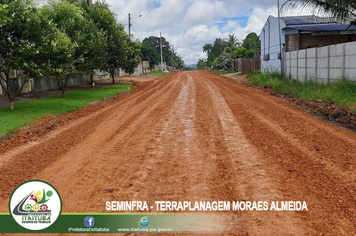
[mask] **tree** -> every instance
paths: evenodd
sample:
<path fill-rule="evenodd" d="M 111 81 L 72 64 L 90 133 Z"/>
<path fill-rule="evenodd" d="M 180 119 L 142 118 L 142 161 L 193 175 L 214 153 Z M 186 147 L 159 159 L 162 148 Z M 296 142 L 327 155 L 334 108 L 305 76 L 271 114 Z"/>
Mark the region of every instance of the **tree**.
<path fill-rule="evenodd" d="M 92 0 L 85 0 L 80 4 L 84 12 L 85 19 L 92 22 L 95 24 L 88 24 L 88 28 L 86 33 L 95 36 L 89 40 L 88 39 L 87 52 L 85 55 L 84 61 L 81 66 L 81 71 L 89 75 L 90 75 L 90 82 L 93 86 L 93 78 L 96 69 L 103 67 L 104 62 L 104 58 L 107 51 L 107 41 L 106 34 L 104 26 L 109 19 L 115 19 L 112 12 L 109 10 L 109 6 L 102 2 L 97 2 L 93 3 Z"/>
<path fill-rule="evenodd" d="M 161 60 L 160 59 L 160 37 L 151 36 L 149 37 L 144 39 L 142 43 L 142 54 L 143 60 L 149 61 L 152 69 L 155 65 L 159 65 Z M 171 50 L 172 47 L 168 41 L 163 37 L 162 38 L 162 47 L 163 61 L 168 63 L 169 64 L 173 67 L 182 68 L 184 67 L 184 62 L 181 57 L 176 54 L 173 50 Z"/>
<path fill-rule="evenodd" d="M 33 6 L 31 1 L 13 0 L 2 0 L 0 7 L 0 83 L 1 87 L 8 98 L 10 105 L 10 110 L 14 110 L 14 100 L 21 92 L 24 86 L 30 78 L 34 78 L 41 74 L 37 67 L 36 56 L 38 49 L 36 47 L 36 43 L 32 36 L 36 33 L 32 27 L 37 9 Z M 20 80 L 19 89 L 14 88 L 11 84 L 16 84 L 18 80 L 10 79 L 10 72 L 16 74 L 16 78 Z"/>
<path fill-rule="evenodd" d="M 109 5 L 103 1 L 97 1 L 94 3 L 90 0 L 83 1 L 81 6 L 85 10 L 87 18 L 93 21 L 97 28 L 103 33 L 105 37 L 105 42 L 101 45 L 104 52 L 99 58 L 100 62 L 96 62 L 96 68 L 109 73 L 111 77 L 114 85 L 115 83 L 115 71 L 123 67 L 125 62 L 126 55 L 125 54 L 128 41 L 128 35 L 124 32 L 124 28 L 121 24 L 117 24 L 117 21 L 114 14 L 110 9 Z M 92 76 L 91 77 L 91 83 L 93 83 Z"/>
<path fill-rule="evenodd" d="M 232 57 L 236 59 L 237 58 L 247 58 L 248 52 L 246 48 L 244 47 L 239 47 L 235 49 L 232 53 Z"/>
<path fill-rule="evenodd" d="M 50 63 L 46 69 L 46 74 L 49 74 L 58 85 L 62 92 L 62 96 L 64 99 L 65 90 L 67 81 L 73 76 L 81 74 L 92 73 L 96 66 L 96 58 L 91 58 L 102 54 L 102 47 L 104 44 L 104 40 L 102 32 L 98 31 L 93 21 L 90 21 L 85 18 L 81 7 L 66 1 L 59 2 L 53 1 L 51 4 L 42 8 L 43 14 L 46 17 L 55 24 L 58 30 L 68 36 L 67 45 L 70 49 L 69 53 L 61 52 L 55 56 L 48 55 Z"/>
<path fill-rule="evenodd" d="M 181 56 L 177 56 L 176 59 L 178 69 L 180 69 L 180 70 L 185 68 L 186 66 L 184 61 L 182 57 Z"/>
<path fill-rule="evenodd" d="M 213 46 L 211 45 L 213 44 L 205 44 L 203 47 L 203 52 L 205 53 L 206 51 L 207 54 L 208 59 L 209 57 L 209 55 L 211 51 Z"/>
<path fill-rule="evenodd" d="M 197 64 L 198 69 L 201 70 L 205 70 L 207 66 L 206 61 L 205 59 L 199 59 L 198 63 Z"/>
<path fill-rule="evenodd" d="M 109 28 L 107 32 L 107 37 L 108 43 L 107 52 L 104 60 L 105 60 L 104 66 L 100 70 L 110 73 L 114 85 L 115 83 L 115 72 L 116 70 L 124 67 L 124 63 L 126 59 L 126 51 L 128 47 L 128 43 L 130 42 L 129 35 L 124 32 L 124 28 L 121 24 L 113 23 Z"/>
<path fill-rule="evenodd" d="M 238 46 L 239 46 L 238 40 L 236 36 L 233 34 L 231 35 L 229 35 L 225 42 L 226 42 L 227 46 L 228 46 L 229 50 L 230 57 L 232 57 L 232 51 Z M 233 66 L 233 60 L 231 60 L 231 69 Z"/>
<path fill-rule="evenodd" d="M 231 36 L 230 34 L 226 40 L 225 38 L 225 41 L 227 45 L 230 49 L 232 52 L 238 45 L 239 47 L 239 43 L 237 38 L 233 33 Z"/>
<path fill-rule="evenodd" d="M 213 64 L 212 64 L 215 69 L 222 69 L 226 70 L 231 69 L 231 67 L 233 60 L 229 53 L 225 53 L 224 51 L 219 57 L 214 60 Z"/>
<path fill-rule="evenodd" d="M 283 5 L 288 8 L 293 8 L 297 6 L 301 6 L 303 8 L 313 8 L 317 10 L 322 13 L 331 13 L 332 16 L 337 19 L 343 21 L 351 21 L 351 25 L 356 25 L 356 22 L 354 21 L 356 17 L 356 4 L 355 0 L 289 0 Z"/>
<path fill-rule="evenodd" d="M 126 73 L 132 74 L 134 73 L 136 68 L 141 60 L 140 56 L 141 52 L 141 43 L 138 41 L 131 42 L 130 38 L 128 38 L 127 46 L 125 54 L 126 54 L 126 57 L 123 64 L 122 69 L 124 69 Z"/>
<path fill-rule="evenodd" d="M 160 61 L 160 55 L 158 51 L 156 49 L 150 42 L 147 38 L 143 40 L 142 45 L 142 59 L 149 62 L 150 64 L 150 68 L 152 68 L 156 65 L 159 65 Z"/>
<path fill-rule="evenodd" d="M 226 47 L 224 40 L 220 38 L 216 38 L 215 40 L 212 48 L 208 58 L 207 65 L 210 67 L 217 57 L 218 58 L 225 50 L 225 45 Z"/>
<path fill-rule="evenodd" d="M 162 47 L 163 61 L 165 62 L 169 62 L 169 58 L 171 55 L 172 54 L 171 47 L 170 43 L 163 37 L 162 38 Z M 146 38 L 142 41 L 148 44 L 151 44 L 152 46 L 160 56 L 160 37 L 151 36 L 148 38 Z M 160 57 L 159 59 L 159 64 L 160 62 Z"/>
<path fill-rule="evenodd" d="M 260 53 L 261 49 L 261 43 L 257 34 L 253 32 L 253 33 L 248 34 L 243 42 L 242 47 L 246 48 L 246 53 L 245 57 L 247 58 L 251 58 Z"/>

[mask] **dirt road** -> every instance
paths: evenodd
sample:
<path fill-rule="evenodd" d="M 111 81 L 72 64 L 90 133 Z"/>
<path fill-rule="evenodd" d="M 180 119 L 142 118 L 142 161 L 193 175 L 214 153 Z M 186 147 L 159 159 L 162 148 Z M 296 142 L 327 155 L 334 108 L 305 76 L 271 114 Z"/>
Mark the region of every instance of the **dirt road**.
<path fill-rule="evenodd" d="M 105 212 L 105 201 L 146 201 L 153 206 L 156 200 L 176 201 L 195 200 L 214 201 L 307 201 L 309 212 L 239 212 L 233 216 L 239 220 L 239 225 L 230 224 L 231 233 L 255 235 L 331 235 L 356 235 L 356 133 L 337 127 L 297 109 L 288 104 L 257 89 L 238 84 L 232 80 L 203 71 L 174 73 L 149 83 L 142 90 L 88 116 L 78 119 L 52 132 L 45 138 L 2 154 L 0 161 L 0 188 L 2 192 L 0 202 L 0 212 L 7 212 L 9 196 L 18 184 L 31 179 L 40 179 L 50 183 L 60 192 L 63 202 L 63 212 Z"/>

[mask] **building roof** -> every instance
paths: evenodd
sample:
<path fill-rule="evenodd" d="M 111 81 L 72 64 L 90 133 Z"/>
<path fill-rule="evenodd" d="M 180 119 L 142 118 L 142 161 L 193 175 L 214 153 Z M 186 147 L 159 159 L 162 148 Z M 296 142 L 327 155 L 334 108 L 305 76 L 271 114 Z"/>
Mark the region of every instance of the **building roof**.
<path fill-rule="evenodd" d="M 355 25 L 343 24 L 335 24 L 319 25 L 315 24 L 317 25 L 308 25 L 290 26 L 285 27 L 287 28 L 296 29 L 296 30 L 314 32 L 319 32 L 338 31 L 356 31 L 356 27 Z"/>
<path fill-rule="evenodd" d="M 287 26 L 298 25 L 307 25 L 326 24 L 337 24 L 338 22 L 328 17 L 321 17 L 313 15 L 310 15 L 306 16 L 296 16 L 282 17 L 280 18 L 284 21 Z"/>

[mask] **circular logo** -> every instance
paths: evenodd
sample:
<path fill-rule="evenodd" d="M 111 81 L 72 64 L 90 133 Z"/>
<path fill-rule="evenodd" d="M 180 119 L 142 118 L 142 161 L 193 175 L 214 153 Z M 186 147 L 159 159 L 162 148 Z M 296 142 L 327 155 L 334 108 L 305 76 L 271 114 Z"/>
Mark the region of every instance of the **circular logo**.
<path fill-rule="evenodd" d="M 9 206 L 10 213 L 16 222 L 21 226 L 27 229 L 32 230 L 41 230 L 46 228 L 53 224 L 57 219 L 61 213 L 62 205 L 61 199 L 59 194 L 55 188 L 49 184 L 45 182 L 37 180 L 33 180 L 24 183 L 17 187 L 12 194 L 10 199 Z"/>
<path fill-rule="evenodd" d="M 148 226 L 150 221 L 148 216 L 144 216 L 146 217 L 142 217 L 139 222 L 139 226 L 143 226 L 144 227 Z"/>

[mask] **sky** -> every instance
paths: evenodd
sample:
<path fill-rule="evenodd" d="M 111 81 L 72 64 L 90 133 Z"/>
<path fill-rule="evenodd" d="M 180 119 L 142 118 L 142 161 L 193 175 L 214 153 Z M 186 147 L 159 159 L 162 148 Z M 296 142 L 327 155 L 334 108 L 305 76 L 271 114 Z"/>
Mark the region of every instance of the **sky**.
<path fill-rule="evenodd" d="M 259 35 L 269 15 L 277 16 L 277 0 L 118 0 L 105 0 L 111 7 L 112 11 L 116 13 L 118 22 L 124 25 L 128 33 L 128 13 L 131 13 L 132 21 L 132 25 L 131 32 L 135 38 L 141 41 L 145 38 L 151 36 L 155 36 L 159 37 L 160 33 L 173 45 L 176 52 L 182 57 L 186 65 L 196 64 L 199 59 L 207 57 L 206 53 L 203 53 L 202 47 L 208 43 L 213 44 L 215 38 L 227 38 L 229 34 L 235 34 L 240 42 L 251 32 L 255 32 Z M 140 15 L 143 17 L 135 18 Z"/>

